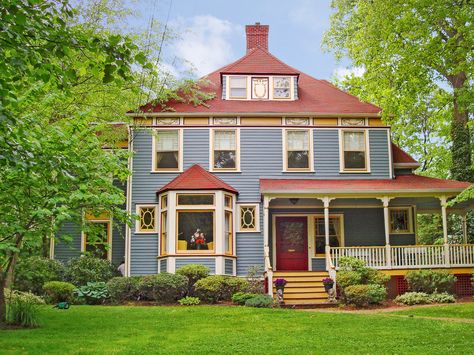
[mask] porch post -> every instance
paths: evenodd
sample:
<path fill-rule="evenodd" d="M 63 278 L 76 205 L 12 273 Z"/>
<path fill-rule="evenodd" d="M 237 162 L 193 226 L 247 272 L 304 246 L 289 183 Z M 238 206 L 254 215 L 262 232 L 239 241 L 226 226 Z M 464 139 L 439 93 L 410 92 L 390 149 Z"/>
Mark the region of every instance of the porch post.
<path fill-rule="evenodd" d="M 441 196 L 440 198 L 439 196 L 441 207 L 442 218 L 443 230 L 444 247 L 445 263 L 447 267 L 448 267 L 450 263 L 449 251 L 448 238 L 447 217 L 447 200 L 446 196 Z"/>
<path fill-rule="evenodd" d="M 390 226 L 389 205 L 389 201 L 392 199 L 387 196 L 383 196 L 385 197 L 379 199 L 383 202 L 384 214 L 384 225 L 385 237 L 386 259 L 387 266 L 390 270 L 392 266 L 391 256 L 390 239 Z"/>
<path fill-rule="evenodd" d="M 263 201 L 263 217 L 264 239 L 264 269 L 267 274 L 267 291 L 270 296 L 273 296 L 273 272 L 270 259 L 269 250 L 269 204 L 270 200 L 268 196 L 264 196 Z"/>
<path fill-rule="evenodd" d="M 324 211 L 325 231 L 325 248 L 326 260 L 329 260 L 330 256 L 330 251 L 329 230 L 329 207 L 330 201 L 334 199 L 327 196 L 326 196 L 322 198 L 323 205 L 324 207 Z"/>
<path fill-rule="evenodd" d="M 467 244 L 467 213 L 465 212 L 462 216 L 462 221 L 463 239 L 463 244 Z"/>

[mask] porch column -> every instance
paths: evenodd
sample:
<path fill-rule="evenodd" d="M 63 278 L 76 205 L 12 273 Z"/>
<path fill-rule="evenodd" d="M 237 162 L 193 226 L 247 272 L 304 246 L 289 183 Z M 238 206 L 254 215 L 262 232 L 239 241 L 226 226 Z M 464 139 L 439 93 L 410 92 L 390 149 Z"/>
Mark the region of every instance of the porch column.
<path fill-rule="evenodd" d="M 270 199 L 268 196 L 264 196 L 263 201 L 263 211 L 264 245 L 264 269 L 267 274 L 267 284 L 268 294 L 273 297 L 273 272 L 270 259 L 269 250 L 269 207 Z"/>
<path fill-rule="evenodd" d="M 390 237 L 390 225 L 389 204 L 391 198 L 387 196 L 382 197 L 384 198 L 378 198 L 382 201 L 384 210 L 384 225 L 385 237 L 386 259 L 387 267 L 391 269 L 392 263 L 391 258 Z"/>
<path fill-rule="evenodd" d="M 444 248 L 445 262 L 446 266 L 449 266 L 450 262 L 449 253 L 448 236 L 447 217 L 447 200 L 446 196 L 441 196 L 440 198 L 439 196 L 441 207 L 442 218 L 443 230 Z"/>
<path fill-rule="evenodd" d="M 334 199 L 326 196 L 322 200 L 324 208 L 325 231 L 325 252 L 327 260 L 330 258 L 330 251 L 329 230 L 329 207 L 330 201 Z"/>
<path fill-rule="evenodd" d="M 462 221 L 463 239 L 463 244 L 467 244 L 467 213 L 465 212 L 462 216 Z"/>

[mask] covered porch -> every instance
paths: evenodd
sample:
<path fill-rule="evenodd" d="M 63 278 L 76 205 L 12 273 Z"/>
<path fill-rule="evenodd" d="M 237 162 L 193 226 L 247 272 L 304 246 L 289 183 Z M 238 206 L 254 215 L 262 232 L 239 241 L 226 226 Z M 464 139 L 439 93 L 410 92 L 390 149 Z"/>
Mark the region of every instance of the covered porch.
<path fill-rule="evenodd" d="M 370 267 L 384 270 L 399 269 L 474 267 L 474 244 L 469 244 L 466 215 L 472 207 L 472 201 L 467 201 L 451 206 L 448 202 L 470 184 L 461 182 L 429 178 L 413 175 L 387 180 L 261 180 L 261 191 L 263 196 L 265 268 L 268 277 L 275 271 L 326 271 L 334 278 L 341 257 L 349 256 L 361 259 Z M 442 239 L 430 244 L 420 244 L 417 233 L 416 215 L 430 213 L 440 214 L 442 222 Z M 457 214 L 462 225 L 462 239 L 454 241 L 448 234 L 448 214 Z"/>

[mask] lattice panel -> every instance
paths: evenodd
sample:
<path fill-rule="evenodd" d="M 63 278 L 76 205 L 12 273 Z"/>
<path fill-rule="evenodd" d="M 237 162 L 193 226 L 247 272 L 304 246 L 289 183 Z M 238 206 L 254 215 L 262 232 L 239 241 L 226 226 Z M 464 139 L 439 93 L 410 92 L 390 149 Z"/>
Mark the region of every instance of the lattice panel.
<path fill-rule="evenodd" d="M 404 276 L 395 276 L 396 291 L 397 295 L 400 295 L 408 291 L 408 285 L 405 279 L 404 280 Z"/>
<path fill-rule="evenodd" d="M 456 274 L 457 280 L 455 284 L 455 293 L 459 296 L 474 295 L 474 289 L 471 282 L 471 275 L 469 274 Z"/>

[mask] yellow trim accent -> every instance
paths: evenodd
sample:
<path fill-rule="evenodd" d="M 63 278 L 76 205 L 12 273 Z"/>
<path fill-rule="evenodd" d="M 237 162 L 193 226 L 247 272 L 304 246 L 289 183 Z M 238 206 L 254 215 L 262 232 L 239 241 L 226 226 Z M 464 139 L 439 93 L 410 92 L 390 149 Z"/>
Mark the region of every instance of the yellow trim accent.
<path fill-rule="evenodd" d="M 86 212 L 85 215 L 85 219 L 88 221 L 100 221 L 109 220 L 110 218 L 110 213 L 107 211 L 102 211 L 99 215 L 95 215 L 91 213 L 93 212 Z"/>
<path fill-rule="evenodd" d="M 390 269 L 392 270 L 381 269 L 379 271 L 387 275 L 392 276 L 403 276 L 407 274 L 408 272 L 418 270 L 420 269 Z M 433 267 L 429 269 L 438 269 L 447 270 L 449 273 L 454 274 L 470 274 L 473 272 L 473 268 L 449 268 L 443 267 L 435 268 Z"/>
<path fill-rule="evenodd" d="M 326 117 L 328 118 L 321 117 L 323 118 L 314 118 L 314 125 L 328 125 L 337 126 L 338 124 L 338 119 L 336 118 L 332 118 Z"/>
<path fill-rule="evenodd" d="M 145 118 L 139 117 L 141 118 L 134 118 L 134 123 L 137 125 L 152 125 L 153 121 L 151 118 Z"/>
<path fill-rule="evenodd" d="M 383 123 L 381 118 L 369 118 L 369 126 L 385 126 L 385 124 Z"/>
<path fill-rule="evenodd" d="M 240 120 L 241 125 L 248 126 L 281 126 L 282 124 L 282 118 L 280 117 L 241 117 Z"/>
<path fill-rule="evenodd" d="M 184 125 L 208 125 L 209 123 L 209 118 L 207 117 L 185 117 L 184 120 Z"/>

